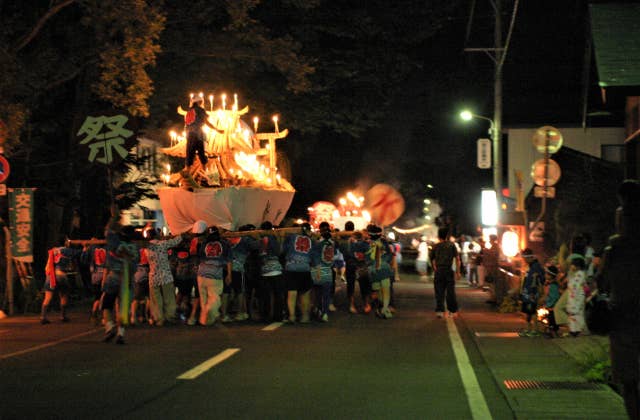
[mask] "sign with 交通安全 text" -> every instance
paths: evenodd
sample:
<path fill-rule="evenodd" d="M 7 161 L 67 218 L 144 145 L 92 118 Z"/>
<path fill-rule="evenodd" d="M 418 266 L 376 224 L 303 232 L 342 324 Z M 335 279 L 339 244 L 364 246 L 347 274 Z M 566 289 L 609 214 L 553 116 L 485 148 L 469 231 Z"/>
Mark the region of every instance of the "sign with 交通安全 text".
<path fill-rule="evenodd" d="M 33 192 L 36 188 L 9 188 L 9 216 L 11 239 L 11 251 L 14 258 L 26 262 L 33 262 L 32 248 L 33 228 Z"/>

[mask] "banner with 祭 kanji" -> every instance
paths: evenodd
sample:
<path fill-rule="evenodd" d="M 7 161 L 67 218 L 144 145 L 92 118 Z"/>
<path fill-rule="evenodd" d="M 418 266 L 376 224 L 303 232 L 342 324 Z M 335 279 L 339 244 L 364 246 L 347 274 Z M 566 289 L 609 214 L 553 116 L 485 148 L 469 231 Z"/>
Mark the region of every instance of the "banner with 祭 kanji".
<path fill-rule="evenodd" d="M 21 261 L 28 262 L 33 262 L 33 193 L 36 188 L 9 188 L 9 216 L 11 239 L 11 251 L 14 258 Z"/>
<path fill-rule="evenodd" d="M 103 115 L 97 117 L 87 116 L 76 136 L 84 136 L 79 144 L 88 147 L 88 160 L 91 162 L 97 162 L 108 165 L 120 159 L 124 159 L 128 154 L 128 148 L 132 146 L 131 142 L 135 140 L 134 131 L 127 129 L 125 126 L 129 118 L 125 115 L 121 115 L 107 116 Z"/>

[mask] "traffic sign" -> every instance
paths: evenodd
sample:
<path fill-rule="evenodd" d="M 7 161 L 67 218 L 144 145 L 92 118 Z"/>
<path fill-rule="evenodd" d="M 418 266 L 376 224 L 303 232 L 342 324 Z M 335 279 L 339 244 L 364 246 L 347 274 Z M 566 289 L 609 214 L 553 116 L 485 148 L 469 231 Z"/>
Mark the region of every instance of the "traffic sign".
<path fill-rule="evenodd" d="M 538 159 L 532 166 L 532 170 L 531 175 L 536 185 L 542 186 L 546 185 L 551 186 L 556 184 L 560 178 L 561 174 L 561 170 L 559 165 L 554 160 L 550 159 Z M 545 180 L 545 166 L 546 168 L 546 183 Z"/>
<path fill-rule="evenodd" d="M 535 186 L 534 189 L 534 196 L 538 198 L 546 197 L 547 198 L 554 198 L 555 196 L 555 191 L 556 193 L 555 187 L 547 186 L 546 190 L 546 194 L 545 196 L 545 192 L 544 187 L 540 186 Z"/>
<path fill-rule="evenodd" d="M 532 141 L 538 152 L 543 153 L 547 151 L 551 154 L 556 153 L 562 146 L 563 142 L 563 138 L 559 130 L 551 126 L 544 126 L 537 129 L 532 137 Z"/>
<path fill-rule="evenodd" d="M 481 169 L 486 169 L 491 168 L 491 142 L 489 139 L 483 138 L 482 139 L 478 139 L 477 144 L 477 167 Z"/>
<path fill-rule="evenodd" d="M 8 161 L 5 157 L 0 155 L 0 183 L 4 183 L 8 178 L 10 173 L 10 166 Z"/>

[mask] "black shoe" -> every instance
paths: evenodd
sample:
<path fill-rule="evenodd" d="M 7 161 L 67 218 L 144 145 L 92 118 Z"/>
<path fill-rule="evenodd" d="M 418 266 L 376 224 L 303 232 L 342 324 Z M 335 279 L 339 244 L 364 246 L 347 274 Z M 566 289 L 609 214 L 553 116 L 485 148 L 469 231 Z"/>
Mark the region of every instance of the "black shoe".
<path fill-rule="evenodd" d="M 116 340 L 116 344 L 122 345 L 125 344 L 124 337 L 122 335 L 118 335 L 117 339 Z"/>
<path fill-rule="evenodd" d="M 103 339 L 103 342 L 110 342 L 116 335 L 116 328 L 112 328 L 112 329 L 105 333 L 105 335 Z"/>
<path fill-rule="evenodd" d="M 52 323 L 46 318 L 42 318 L 40 321 L 41 324 L 44 325 Z"/>
<path fill-rule="evenodd" d="M 70 319 L 67 317 L 65 316 L 61 318 L 61 322 L 66 323 L 70 322 Z"/>

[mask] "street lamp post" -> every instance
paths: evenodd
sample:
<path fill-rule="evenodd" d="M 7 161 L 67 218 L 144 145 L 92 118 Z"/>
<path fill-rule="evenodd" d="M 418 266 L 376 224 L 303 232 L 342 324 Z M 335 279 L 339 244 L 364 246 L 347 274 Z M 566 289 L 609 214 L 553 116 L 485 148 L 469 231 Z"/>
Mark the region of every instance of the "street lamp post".
<path fill-rule="evenodd" d="M 501 186 L 502 182 L 501 177 L 501 171 L 499 138 L 494 120 L 490 118 L 473 113 L 467 110 L 460 112 L 460 117 L 465 121 L 469 121 L 474 118 L 488 121 L 490 125 L 488 132 L 492 141 L 492 153 L 493 159 L 492 163 L 493 171 L 493 187 L 496 192 L 496 194 L 501 195 Z"/>

